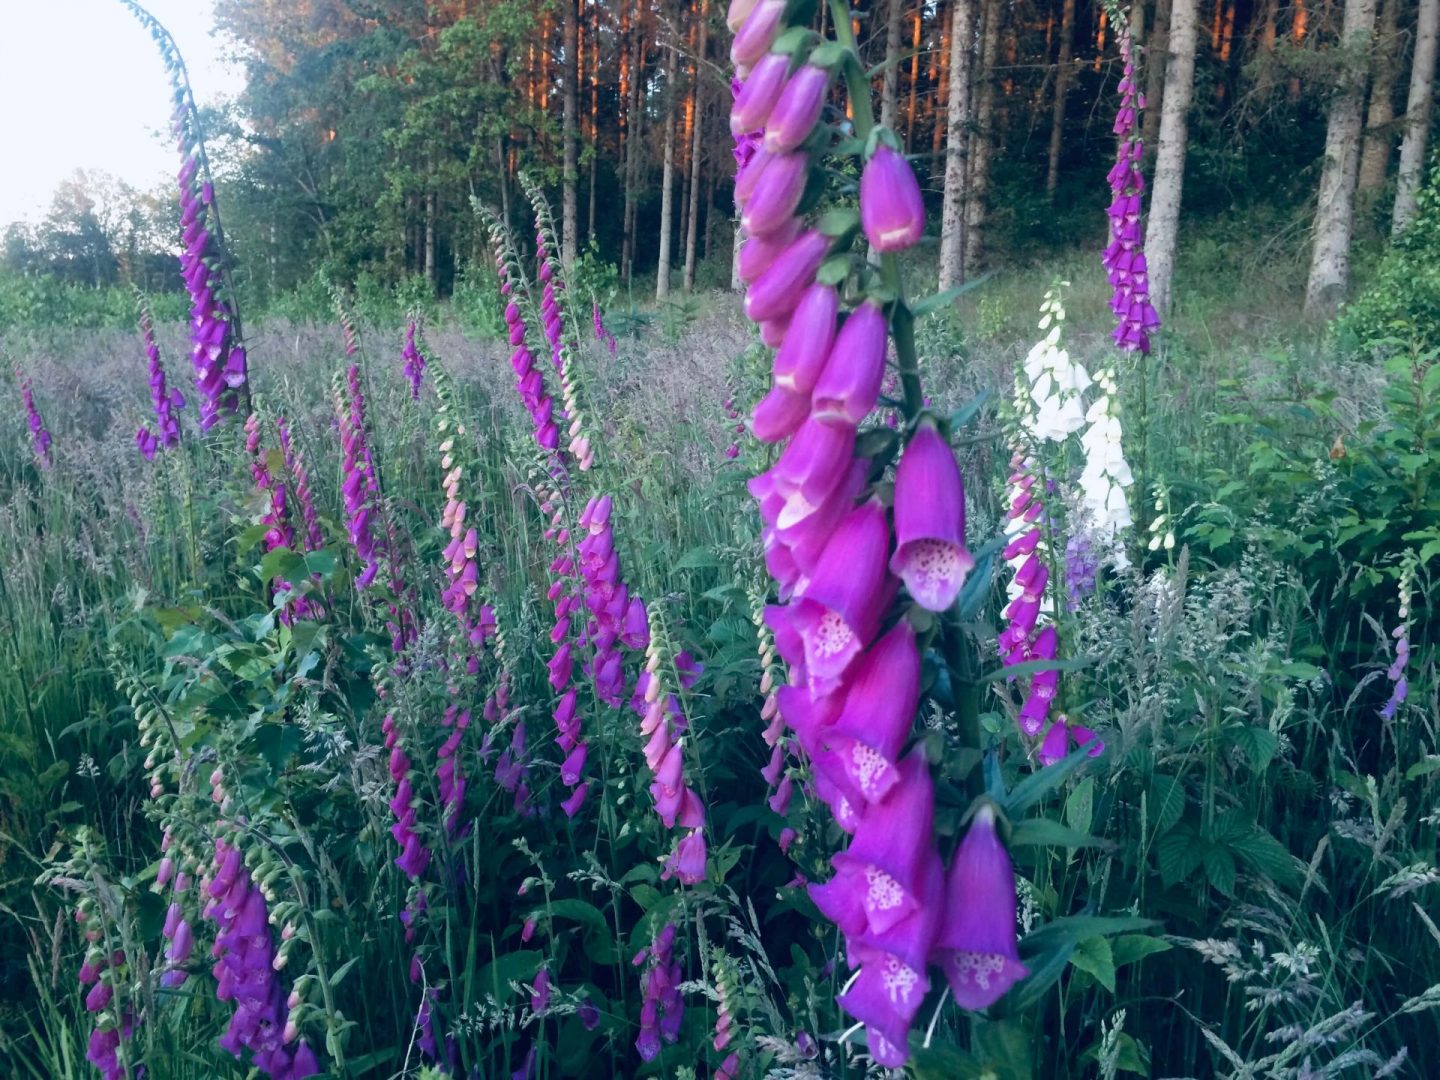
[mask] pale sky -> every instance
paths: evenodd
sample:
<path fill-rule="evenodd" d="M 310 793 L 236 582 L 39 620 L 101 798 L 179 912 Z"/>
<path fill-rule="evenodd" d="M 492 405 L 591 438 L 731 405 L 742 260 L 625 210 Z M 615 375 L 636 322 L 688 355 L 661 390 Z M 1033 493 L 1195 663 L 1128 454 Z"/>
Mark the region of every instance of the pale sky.
<path fill-rule="evenodd" d="M 173 178 L 179 162 L 168 132 L 170 99 L 168 79 L 158 53 L 145 29 L 118 0 L 0 0 L 0 228 L 14 220 L 41 217 L 57 184 L 79 168 L 107 172 L 144 191 Z M 243 84 L 243 72 L 224 57 L 233 50 L 228 42 L 213 35 L 213 0 L 149 0 L 148 9 L 171 31 L 187 64 L 196 96 L 201 105 L 236 96 Z"/>

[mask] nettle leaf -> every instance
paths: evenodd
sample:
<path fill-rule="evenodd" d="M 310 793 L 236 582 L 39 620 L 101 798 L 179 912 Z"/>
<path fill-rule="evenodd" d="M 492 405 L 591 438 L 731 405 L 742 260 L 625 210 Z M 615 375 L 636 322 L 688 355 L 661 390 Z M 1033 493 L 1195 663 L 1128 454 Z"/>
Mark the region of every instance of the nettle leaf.
<path fill-rule="evenodd" d="M 1184 881 L 1199 867 L 1201 860 L 1198 839 L 1189 828 L 1178 828 L 1167 832 L 1157 841 L 1154 848 L 1162 879 L 1167 886 L 1173 886 Z"/>
<path fill-rule="evenodd" d="M 1266 728 L 1254 726 L 1243 726 L 1229 730 L 1226 735 L 1226 742 L 1240 752 L 1250 766 L 1257 772 L 1264 772 L 1278 752 L 1278 737 Z"/>
<path fill-rule="evenodd" d="M 1112 954 L 1115 967 L 1119 968 L 1139 961 L 1150 955 L 1172 950 L 1172 945 L 1164 939 L 1144 934 L 1127 934 L 1117 937 L 1112 944 Z"/>
<path fill-rule="evenodd" d="M 1204 844 L 1201 849 L 1201 857 L 1207 879 L 1212 886 L 1227 897 L 1233 897 L 1237 869 L 1234 858 L 1226 847 L 1214 844 Z"/>
<path fill-rule="evenodd" d="M 1156 833 L 1161 834 L 1167 833 L 1179 822 L 1186 804 L 1186 795 L 1182 782 L 1177 778 L 1157 774 L 1152 779 L 1147 805 L 1147 809 Z"/>
<path fill-rule="evenodd" d="M 1292 887 L 1299 884 L 1305 873 L 1305 865 L 1282 844 L 1260 826 L 1252 826 L 1246 834 L 1229 842 L 1229 850 L 1251 869 L 1283 886 Z"/>
<path fill-rule="evenodd" d="M 1110 943 L 1105 937 L 1094 937 L 1081 942 L 1076 947 L 1070 957 L 1070 964 L 1092 976 L 1101 986 L 1111 993 L 1115 992 L 1116 967 L 1113 957 Z"/>
<path fill-rule="evenodd" d="M 706 548 L 694 548 L 684 554 L 675 564 L 676 568 L 696 570 L 718 569 L 720 565 L 718 560 L 712 551 Z"/>
<path fill-rule="evenodd" d="M 1065 816 L 1067 824 L 1078 833 L 1086 834 L 1090 832 L 1093 819 L 1093 810 L 1095 783 L 1093 776 L 1086 776 L 1070 793 L 1065 802 Z"/>

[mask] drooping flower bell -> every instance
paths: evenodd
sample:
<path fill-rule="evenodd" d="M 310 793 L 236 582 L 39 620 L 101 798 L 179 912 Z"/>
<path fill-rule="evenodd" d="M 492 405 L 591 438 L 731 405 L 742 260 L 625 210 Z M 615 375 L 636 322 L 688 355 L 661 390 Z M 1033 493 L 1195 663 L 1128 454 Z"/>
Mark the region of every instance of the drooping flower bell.
<path fill-rule="evenodd" d="M 788 80 L 765 120 L 764 148 L 774 154 L 781 154 L 796 150 L 808 138 L 821 116 L 830 84 L 831 74 L 829 70 L 806 63 Z"/>
<path fill-rule="evenodd" d="M 890 571 L 900 577 L 917 603 L 931 611 L 945 611 L 954 603 L 975 563 L 964 542 L 965 514 L 963 479 L 952 450 L 940 433 L 932 418 L 924 418 L 903 454 L 897 470 L 894 511 L 897 547 L 890 563 Z"/>
<path fill-rule="evenodd" d="M 918 182 L 910 165 L 898 151 L 882 140 L 865 166 L 860 183 L 860 209 L 862 226 L 871 248 L 882 253 L 898 252 L 914 246 L 923 236 L 925 220 L 924 204 Z"/>
<path fill-rule="evenodd" d="M 958 1005 L 969 1010 L 985 1009 L 996 1002 L 1017 981 L 1029 973 L 1020 961 L 1016 936 L 1016 886 L 1012 863 L 997 832 L 994 807 L 987 803 L 980 807 L 957 851 L 946 878 L 944 914 L 932 958 L 944 972 Z"/>

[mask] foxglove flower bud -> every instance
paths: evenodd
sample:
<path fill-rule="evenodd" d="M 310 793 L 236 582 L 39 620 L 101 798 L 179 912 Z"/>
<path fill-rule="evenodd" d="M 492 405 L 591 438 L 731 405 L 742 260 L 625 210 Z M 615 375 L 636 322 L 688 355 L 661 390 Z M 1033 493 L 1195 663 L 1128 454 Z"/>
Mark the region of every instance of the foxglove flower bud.
<path fill-rule="evenodd" d="M 829 251 L 830 239 L 816 229 L 802 234 L 774 259 L 765 271 L 759 275 L 747 293 L 745 304 L 746 315 L 751 321 L 758 322 L 786 315 L 795 309 Z"/>
<path fill-rule="evenodd" d="M 736 33 L 731 45 L 730 58 L 737 67 L 749 67 L 757 63 L 769 50 L 780 30 L 786 6 L 786 0 L 758 0 Z"/>
<path fill-rule="evenodd" d="M 802 152 L 774 154 L 758 176 L 745 203 L 740 223 L 749 236 L 761 236 L 785 227 L 794 215 L 803 195 L 809 173 L 809 157 Z"/>
<path fill-rule="evenodd" d="M 773 368 L 775 385 L 808 398 L 823 370 L 835 337 L 839 300 L 837 292 L 833 287 L 816 283 L 807 289 L 793 313 L 790 323 L 790 330 L 776 355 Z"/>
<path fill-rule="evenodd" d="M 829 88 L 831 74 L 827 69 L 805 64 L 788 81 L 765 122 L 764 148 L 773 153 L 784 153 L 795 150 L 807 139 L 820 118 Z"/>
<path fill-rule="evenodd" d="M 858 425 L 876 406 L 884 376 L 888 326 L 883 310 L 875 301 L 866 301 L 849 316 L 839 330 L 824 369 L 813 390 L 813 418 L 820 421 Z"/>
<path fill-rule="evenodd" d="M 755 64 L 751 73 L 736 96 L 731 111 L 730 124 L 732 135 L 738 137 L 764 128 L 772 110 L 785 88 L 791 58 L 778 54 L 769 54 Z"/>
<path fill-rule="evenodd" d="M 860 210 L 863 229 L 872 248 L 883 253 L 902 251 L 916 244 L 923 235 L 925 216 L 922 194 L 912 168 L 902 155 L 882 140 L 863 170 L 860 185 Z"/>

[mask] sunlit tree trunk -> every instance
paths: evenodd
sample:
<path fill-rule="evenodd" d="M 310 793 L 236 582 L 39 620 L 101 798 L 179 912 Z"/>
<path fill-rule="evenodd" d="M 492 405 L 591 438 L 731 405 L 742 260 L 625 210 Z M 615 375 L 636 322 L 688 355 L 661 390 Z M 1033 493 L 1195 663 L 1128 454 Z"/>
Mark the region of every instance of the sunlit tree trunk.
<path fill-rule="evenodd" d="M 561 259 L 566 269 L 572 267 L 577 256 L 578 220 L 578 146 L 577 129 L 579 64 L 578 23 L 575 0 L 563 0 L 563 23 L 564 79 L 562 133 L 563 149 Z"/>
<path fill-rule="evenodd" d="M 1402 141 L 1392 228 L 1398 235 L 1410 222 L 1416 213 L 1418 191 L 1422 181 L 1433 101 L 1433 87 L 1440 22 L 1440 0 L 1420 0 L 1405 123 L 1405 133 Z"/>
<path fill-rule="evenodd" d="M 628 122 L 626 136 L 626 153 L 623 168 L 624 207 L 623 212 L 622 268 L 627 286 L 632 283 L 635 245 L 635 223 L 637 208 L 637 192 L 644 125 L 642 87 L 644 80 L 645 54 L 642 0 L 636 0 L 633 19 L 630 25 L 631 40 L 627 66 L 629 77 L 626 111 Z"/>
<path fill-rule="evenodd" d="M 1357 178 L 1357 196 L 1372 195 L 1384 185 L 1395 137 L 1393 128 L 1395 88 L 1398 76 L 1398 48 L 1397 29 L 1399 0 L 1379 0 L 1378 25 L 1373 62 L 1373 78 L 1365 125 L 1365 132 Z"/>
<path fill-rule="evenodd" d="M 1063 0 L 1060 34 L 1059 58 L 1056 70 L 1055 87 L 1046 176 L 1046 197 L 1053 201 L 1058 187 L 1061 151 L 1062 147 L 1067 97 L 1072 76 L 1073 46 L 1075 11 L 1075 0 Z"/>
<path fill-rule="evenodd" d="M 1193 91 L 1197 27 L 1196 0 L 1172 0 L 1169 21 L 1168 49 L 1151 209 L 1145 244 L 1149 273 L 1150 298 L 1157 311 L 1163 315 L 1169 312 L 1188 135 L 1188 117 Z"/>
<path fill-rule="evenodd" d="M 437 201 L 435 190 L 431 189 L 425 195 L 424 247 L 424 273 L 432 291 L 438 289 L 438 269 L 436 259 L 436 223 Z"/>
<path fill-rule="evenodd" d="M 921 49 L 924 7 L 923 0 L 915 5 L 912 39 L 912 53 L 910 63 L 910 77 L 905 146 L 908 152 L 913 146 L 916 132 Z"/>
<path fill-rule="evenodd" d="M 674 214 L 673 197 L 675 166 L 676 120 L 676 98 L 679 92 L 678 81 L 678 51 L 672 43 L 667 55 L 667 74 L 666 107 L 664 123 L 662 197 L 656 294 L 657 302 L 668 299 Z"/>
<path fill-rule="evenodd" d="M 937 158 L 944 152 L 947 124 L 940 105 L 949 101 L 949 85 L 950 57 L 955 5 L 953 1 L 946 6 L 944 13 L 937 10 L 939 45 L 935 52 L 937 70 L 932 81 L 936 87 L 935 105 L 933 109 L 932 138 L 932 151 Z"/>
<path fill-rule="evenodd" d="M 1326 317 L 1334 315 L 1348 285 L 1355 191 L 1367 66 L 1342 70 L 1339 86 L 1331 102 L 1315 223 L 1315 240 L 1304 304 L 1306 315 Z M 1375 0 L 1345 0 L 1342 42 L 1350 50 L 1358 49 L 1374 28 Z"/>
<path fill-rule="evenodd" d="M 939 284 L 942 291 L 964 282 L 965 219 L 968 125 L 970 114 L 970 50 L 974 33 L 974 0 L 952 0 L 951 47 L 949 57 L 949 88 L 947 113 Z"/>
<path fill-rule="evenodd" d="M 690 171 L 690 186 L 683 288 L 686 293 L 693 291 L 696 271 L 698 232 L 702 190 L 701 179 L 703 132 L 703 75 L 708 43 L 708 0 L 701 0 L 699 8 L 699 21 L 692 108 L 693 112 Z"/>
<path fill-rule="evenodd" d="M 994 122 L 995 70 L 1000 40 L 1000 23 L 1004 7 L 999 0 L 984 0 L 983 23 L 981 30 L 980 63 L 975 82 L 976 88 L 975 130 L 971 139 L 970 178 L 966 213 L 965 250 L 965 270 L 968 275 L 978 269 L 983 257 L 982 233 L 986 217 L 991 155 L 996 132 Z"/>

